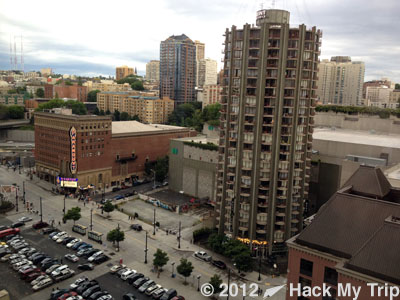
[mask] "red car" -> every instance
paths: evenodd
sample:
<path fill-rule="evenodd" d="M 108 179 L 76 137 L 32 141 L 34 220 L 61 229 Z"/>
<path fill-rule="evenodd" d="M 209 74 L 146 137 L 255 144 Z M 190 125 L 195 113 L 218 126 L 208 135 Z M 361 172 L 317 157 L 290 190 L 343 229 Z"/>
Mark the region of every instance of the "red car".
<path fill-rule="evenodd" d="M 72 291 L 73 292 L 66 293 L 56 299 L 59 300 L 65 300 L 70 297 L 79 295 L 77 293 Z"/>
<path fill-rule="evenodd" d="M 39 221 L 39 222 L 36 223 L 32 225 L 32 228 L 37 229 L 41 229 L 49 226 L 49 224 L 48 223 Z"/>
<path fill-rule="evenodd" d="M 32 273 L 36 273 L 42 271 L 38 268 L 30 268 L 28 269 L 27 269 L 21 273 L 20 272 L 21 279 L 25 279 L 26 278 Z"/>
<path fill-rule="evenodd" d="M 30 282 L 34 280 L 38 277 L 42 275 L 45 275 L 45 273 L 41 272 L 34 272 L 32 273 L 31 273 L 28 275 L 27 276 L 25 279 L 26 282 Z"/>
<path fill-rule="evenodd" d="M 186 299 L 182 296 L 176 296 L 171 299 L 172 300 L 184 300 Z"/>

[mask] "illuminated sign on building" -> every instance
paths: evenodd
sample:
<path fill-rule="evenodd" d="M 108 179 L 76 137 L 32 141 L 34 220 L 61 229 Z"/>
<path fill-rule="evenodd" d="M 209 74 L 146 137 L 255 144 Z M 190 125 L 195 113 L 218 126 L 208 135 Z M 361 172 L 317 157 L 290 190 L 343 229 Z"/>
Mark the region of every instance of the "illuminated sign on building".
<path fill-rule="evenodd" d="M 71 178 L 57 177 L 57 184 L 58 184 L 62 187 L 77 187 L 78 179 L 79 178 Z"/>
<path fill-rule="evenodd" d="M 71 145 L 71 157 L 70 168 L 71 174 L 75 174 L 77 170 L 76 153 L 76 147 L 77 133 L 75 127 L 71 127 L 70 131 Z"/>

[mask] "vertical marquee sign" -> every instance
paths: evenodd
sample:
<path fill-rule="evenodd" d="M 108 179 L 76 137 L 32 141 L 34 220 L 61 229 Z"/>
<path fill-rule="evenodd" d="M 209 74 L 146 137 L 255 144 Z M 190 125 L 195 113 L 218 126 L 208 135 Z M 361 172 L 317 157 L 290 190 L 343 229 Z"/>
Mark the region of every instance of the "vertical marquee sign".
<path fill-rule="evenodd" d="M 71 174 L 76 174 L 77 169 L 76 154 L 76 143 L 77 133 L 75 127 L 71 127 L 70 131 L 71 147 L 71 157 L 70 168 Z"/>

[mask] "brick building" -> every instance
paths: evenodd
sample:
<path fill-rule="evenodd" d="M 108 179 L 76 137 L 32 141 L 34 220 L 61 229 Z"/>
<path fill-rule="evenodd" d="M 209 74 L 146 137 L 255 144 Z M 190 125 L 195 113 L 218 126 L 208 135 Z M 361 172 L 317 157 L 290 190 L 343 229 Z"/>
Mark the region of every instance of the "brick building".
<path fill-rule="evenodd" d="M 38 176 L 42 179 L 56 183 L 56 176 L 78 178 L 78 186 L 86 186 L 92 184 L 98 189 L 105 184 L 112 185 L 127 180 L 132 176 L 141 176 L 144 171 L 144 165 L 146 161 L 153 161 L 160 157 L 167 155 L 169 151 L 169 140 L 173 138 L 187 137 L 195 133 L 189 129 L 181 127 L 162 125 L 146 125 L 135 121 L 117 122 L 111 122 L 111 117 L 107 116 L 83 115 L 73 115 L 69 109 L 54 109 L 49 112 L 35 112 L 35 149 L 36 169 Z"/>
<path fill-rule="evenodd" d="M 81 102 L 86 102 L 87 100 L 87 87 L 85 86 L 81 86 L 76 84 L 74 85 L 67 85 L 61 84 L 59 85 L 45 84 L 44 89 L 45 94 L 45 98 L 53 99 L 55 97 L 63 99 L 64 98 L 75 99 Z"/>
<path fill-rule="evenodd" d="M 354 287 L 360 287 L 360 294 L 358 298 L 363 300 L 376 299 L 386 300 L 390 297 L 371 296 L 371 291 L 367 283 L 376 283 L 383 285 L 395 286 L 400 284 L 400 257 L 399 253 L 400 239 L 400 189 L 393 188 L 387 180 L 381 170 L 375 167 L 361 166 L 318 212 L 315 216 L 311 224 L 298 235 L 287 241 L 289 252 L 288 279 L 287 286 L 301 284 L 301 286 L 322 287 L 324 283 L 332 289 L 331 297 L 302 297 L 296 292 L 291 295 L 288 287 L 286 299 L 336 299 L 341 300 L 354 299 L 340 294 L 340 289 L 350 284 Z"/>

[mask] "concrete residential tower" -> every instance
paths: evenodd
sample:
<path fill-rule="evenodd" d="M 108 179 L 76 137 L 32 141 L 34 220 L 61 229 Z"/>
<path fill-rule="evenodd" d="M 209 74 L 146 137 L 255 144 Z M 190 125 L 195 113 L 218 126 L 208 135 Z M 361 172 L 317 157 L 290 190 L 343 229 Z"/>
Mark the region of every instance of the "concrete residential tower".
<path fill-rule="evenodd" d="M 175 100 L 175 105 L 195 101 L 196 67 L 196 47 L 193 41 L 185 35 L 183 34 L 179 36 L 172 36 L 161 42 L 160 49 L 160 98 L 167 97 Z"/>
<path fill-rule="evenodd" d="M 284 241 L 296 234 L 302 229 L 304 202 L 308 195 L 308 185 L 310 173 L 313 123 L 320 42 L 322 33 L 314 27 L 308 29 L 304 24 L 294 28 L 289 27 L 290 12 L 281 10 L 260 10 L 257 14 L 257 26 L 245 24 L 241 30 L 235 26 L 225 32 L 225 47 L 220 142 L 218 171 L 216 219 L 220 234 L 224 233 L 250 244 L 252 248 L 263 245 L 258 251 L 264 255 L 267 250 L 270 254 L 273 248 L 283 248 Z"/>
<path fill-rule="evenodd" d="M 146 80 L 158 82 L 160 77 L 160 61 L 156 60 L 152 60 L 146 64 Z"/>

